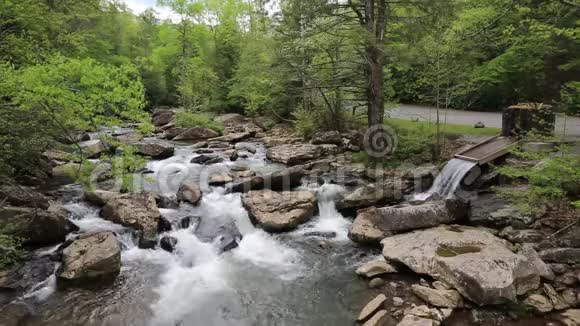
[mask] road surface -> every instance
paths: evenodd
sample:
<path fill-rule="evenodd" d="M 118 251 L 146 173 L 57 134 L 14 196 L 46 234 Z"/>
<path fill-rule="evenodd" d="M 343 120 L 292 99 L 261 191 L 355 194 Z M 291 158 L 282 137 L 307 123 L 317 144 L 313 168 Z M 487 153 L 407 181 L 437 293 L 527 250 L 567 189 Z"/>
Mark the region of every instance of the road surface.
<path fill-rule="evenodd" d="M 446 118 L 447 123 L 453 124 L 472 125 L 480 121 L 484 123 L 486 127 L 502 128 L 502 112 L 496 112 L 463 111 L 455 110 L 447 110 Z M 391 117 L 396 118 L 409 120 L 416 119 L 423 121 L 435 121 L 436 117 L 436 110 L 427 106 L 411 105 L 404 104 L 390 110 L 386 114 Z M 565 131 L 567 136 L 580 137 L 580 118 L 574 117 L 568 117 L 558 116 L 556 122 L 556 135 L 561 136 L 564 131 L 564 121 L 566 126 Z M 441 110 L 440 113 L 442 121 L 445 119 L 445 110 Z"/>

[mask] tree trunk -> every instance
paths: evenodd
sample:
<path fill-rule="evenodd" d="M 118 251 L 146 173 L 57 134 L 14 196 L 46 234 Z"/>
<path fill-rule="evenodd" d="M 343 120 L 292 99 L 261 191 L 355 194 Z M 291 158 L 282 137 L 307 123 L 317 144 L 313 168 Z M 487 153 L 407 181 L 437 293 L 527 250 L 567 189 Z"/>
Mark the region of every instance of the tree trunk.
<path fill-rule="evenodd" d="M 367 57 L 367 73 L 368 83 L 367 87 L 368 115 L 368 126 L 371 127 L 383 124 L 384 116 L 384 73 L 383 69 L 385 57 L 384 50 L 384 32 L 386 21 L 386 4 L 385 0 L 366 0 L 366 13 L 365 11 L 367 29 L 369 33 L 369 41 L 366 49 Z"/>
<path fill-rule="evenodd" d="M 368 66 L 367 71 L 368 84 L 367 88 L 368 126 L 370 127 L 383 124 L 384 112 L 384 95 L 383 91 L 384 81 L 384 74 L 383 70 L 384 58 L 384 51 L 378 46 L 373 44 L 367 47 Z"/>

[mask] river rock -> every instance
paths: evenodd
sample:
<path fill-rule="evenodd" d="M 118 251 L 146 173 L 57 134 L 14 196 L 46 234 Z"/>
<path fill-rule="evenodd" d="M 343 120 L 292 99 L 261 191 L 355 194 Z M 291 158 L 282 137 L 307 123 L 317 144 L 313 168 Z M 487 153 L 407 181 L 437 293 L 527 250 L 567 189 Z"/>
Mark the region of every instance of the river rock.
<path fill-rule="evenodd" d="M 580 309 L 570 309 L 555 315 L 555 318 L 562 323 L 567 326 L 576 326 L 580 325 Z"/>
<path fill-rule="evenodd" d="M 543 241 L 547 236 L 542 232 L 538 230 L 528 229 L 518 230 L 514 230 L 511 226 L 506 228 L 500 232 L 499 236 L 503 237 L 513 243 L 535 243 Z"/>
<path fill-rule="evenodd" d="M 267 158 L 274 162 L 281 163 L 292 166 L 293 165 L 297 165 L 303 163 L 307 161 L 312 160 L 319 158 L 322 154 L 322 150 L 320 146 L 316 145 L 308 144 L 285 144 L 269 148 L 266 154 Z"/>
<path fill-rule="evenodd" d="M 154 193 L 132 193 L 130 194 L 122 194 L 108 201 L 101 211 L 102 217 L 116 223 L 136 229 L 140 235 L 140 247 L 150 247 L 156 236 L 160 217 L 160 213 L 157 206 Z"/>
<path fill-rule="evenodd" d="M 545 283 L 544 285 L 543 283 L 543 289 L 546 294 L 549 298 L 553 305 L 555 310 L 563 310 L 569 308 L 570 306 L 558 293 L 551 285 Z"/>
<path fill-rule="evenodd" d="M 217 157 L 217 155 L 208 155 L 202 154 L 191 159 L 190 163 L 195 164 L 204 164 L 209 161 Z"/>
<path fill-rule="evenodd" d="M 233 234 L 231 233 L 225 233 L 218 236 L 214 241 L 220 253 L 226 252 L 234 249 L 238 247 L 241 240 L 242 240 L 242 237 L 239 231 Z"/>
<path fill-rule="evenodd" d="M 107 151 L 107 147 L 103 141 L 98 139 L 93 139 L 95 140 L 90 140 L 78 143 L 77 145 L 82 149 L 82 153 L 83 157 L 88 158 L 97 158 L 103 153 Z"/>
<path fill-rule="evenodd" d="M 379 208 L 371 208 L 361 211 L 353 222 L 349 234 L 349 238 L 356 242 L 365 243 L 378 243 L 386 237 L 393 234 L 416 229 L 431 227 L 460 220 L 468 214 L 467 206 L 464 202 L 457 200 L 446 200 L 444 201 L 435 201 L 416 206 L 410 205 L 403 205 Z"/>
<path fill-rule="evenodd" d="M 217 174 L 210 176 L 209 181 L 208 179 L 208 184 L 212 186 L 222 186 L 233 181 L 233 177 L 228 173 L 223 173 L 221 174 Z"/>
<path fill-rule="evenodd" d="M 68 232 L 66 211 L 60 206 L 51 206 L 47 210 L 19 207 L 11 207 L 9 206 L 0 208 L 0 229 L 5 233 L 13 235 L 23 239 L 25 245 L 40 246 L 49 245 L 59 243 L 64 241 Z"/>
<path fill-rule="evenodd" d="M 204 140 L 217 137 L 219 136 L 219 133 L 211 129 L 202 127 L 192 127 L 194 128 L 189 128 L 185 131 L 173 138 L 174 141 L 195 140 L 199 141 L 200 140 Z"/>
<path fill-rule="evenodd" d="M 327 144 L 342 145 L 342 138 L 339 132 L 337 131 L 328 131 L 324 132 L 316 132 L 312 138 L 311 143 L 317 145 L 323 144 Z"/>
<path fill-rule="evenodd" d="M 387 319 L 387 311 L 385 310 L 380 310 L 372 316 L 368 321 L 363 324 L 363 326 L 383 326 L 385 323 Z"/>
<path fill-rule="evenodd" d="M 255 144 L 247 142 L 240 142 L 235 144 L 235 149 L 236 149 L 240 151 L 245 151 L 253 154 L 256 153 L 257 149 Z"/>
<path fill-rule="evenodd" d="M 62 251 L 62 265 L 57 273 L 59 282 L 66 284 L 80 284 L 94 281 L 95 280 L 112 280 L 119 274 L 121 265 L 120 245 L 113 232 L 100 232 L 102 233 L 86 234 L 81 235 Z"/>
<path fill-rule="evenodd" d="M 4 205 L 9 204 L 13 206 L 24 206 L 28 207 L 33 208 L 47 209 L 50 205 L 49 198 L 37 191 L 32 188 L 23 186 L 7 185 L 2 185 L 0 188 L 0 202 L 4 202 Z"/>
<path fill-rule="evenodd" d="M 563 290 L 561 294 L 562 298 L 566 304 L 567 304 L 571 307 L 577 307 L 578 305 L 577 297 L 578 295 L 577 290 L 572 288 L 568 288 Z"/>
<path fill-rule="evenodd" d="M 175 147 L 173 144 L 166 142 L 149 142 L 146 141 L 142 142 L 136 142 L 131 144 L 136 147 L 136 153 L 156 159 L 164 159 L 170 157 L 174 155 Z"/>
<path fill-rule="evenodd" d="M 221 163 L 224 161 L 224 158 L 220 157 L 214 157 L 204 163 L 204 165 L 211 165 Z"/>
<path fill-rule="evenodd" d="M 177 194 L 177 200 L 181 202 L 185 201 L 195 206 L 199 203 L 202 198 L 202 193 L 199 185 L 191 183 L 183 183 L 179 188 Z"/>
<path fill-rule="evenodd" d="M 374 289 L 382 287 L 385 283 L 385 281 L 381 278 L 377 278 L 379 277 L 371 279 L 371 280 L 368 285 L 370 289 Z"/>
<path fill-rule="evenodd" d="M 178 242 L 177 238 L 169 236 L 164 236 L 166 237 L 161 238 L 160 243 L 160 247 L 164 250 L 171 253 L 173 252 Z"/>
<path fill-rule="evenodd" d="M 286 191 L 301 184 L 302 177 L 306 174 L 302 166 L 296 166 L 261 176 L 256 176 L 232 185 L 228 188 L 228 192 L 248 192 L 253 190 L 268 189 L 276 191 Z"/>
<path fill-rule="evenodd" d="M 179 223 L 179 225 L 182 229 L 186 229 L 191 227 L 193 230 L 195 232 L 201 221 L 201 217 L 197 216 L 189 216 L 182 218 Z"/>
<path fill-rule="evenodd" d="M 404 311 L 405 315 L 411 315 L 423 318 L 431 319 L 433 320 L 440 321 L 442 318 L 441 314 L 438 310 L 434 308 L 432 309 L 428 307 L 425 305 L 420 305 L 422 306 L 417 306 L 407 309 Z"/>
<path fill-rule="evenodd" d="M 395 190 L 394 184 L 387 184 L 383 186 L 374 184 L 369 185 L 361 186 L 339 200 L 336 205 L 337 209 L 341 210 L 350 210 L 364 208 L 372 206 L 383 206 L 387 204 L 398 204 L 403 198 L 401 192 L 397 193 Z"/>
<path fill-rule="evenodd" d="M 558 247 L 571 248 L 580 248 L 580 227 L 576 226 L 577 227 L 572 227 L 559 234 L 554 240 L 556 241 Z"/>
<path fill-rule="evenodd" d="M 161 126 L 165 125 L 169 123 L 174 119 L 175 115 L 176 114 L 172 111 L 167 110 L 165 111 L 159 111 L 154 114 L 152 121 L 155 127 L 156 126 Z"/>
<path fill-rule="evenodd" d="M 223 136 L 211 139 L 211 141 L 214 141 L 228 143 L 237 143 L 247 139 L 255 136 L 256 132 L 254 131 L 247 131 L 243 132 L 229 133 Z"/>
<path fill-rule="evenodd" d="M 523 303 L 533 308 L 538 312 L 542 313 L 546 313 L 551 312 L 554 308 L 550 300 L 546 297 L 540 294 L 532 294 L 525 299 L 524 298 Z"/>
<path fill-rule="evenodd" d="M 84 194 L 84 199 L 92 204 L 100 206 L 104 206 L 109 200 L 121 194 L 117 192 L 102 190 L 97 190 L 99 189 L 92 191 L 85 191 Z"/>
<path fill-rule="evenodd" d="M 431 305 L 436 307 L 447 308 L 457 308 L 463 306 L 463 298 L 457 291 L 453 290 L 446 290 L 434 289 L 427 287 L 419 285 L 412 285 L 412 289 L 413 293 L 427 303 Z"/>
<path fill-rule="evenodd" d="M 511 250 L 511 245 L 489 233 L 476 228 L 461 226 L 441 226 L 435 228 L 408 233 L 385 238 L 381 243 L 383 247 L 383 254 L 388 261 L 393 261 L 404 264 L 417 273 L 429 275 L 450 285 L 459 291 L 463 296 L 480 305 L 497 304 L 516 301 L 516 297 L 539 287 L 539 274 L 525 256 L 514 254 Z"/>
<path fill-rule="evenodd" d="M 240 114 L 234 113 L 230 113 L 221 115 L 215 117 L 214 120 L 215 121 L 222 123 L 225 125 L 240 123 L 244 121 L 244 117 Z"/>
<path fill-rule="evenodd" d="M 434 326 L 438 324 L 434 321 L 435 320 L 415 316 L 413 315 L 407 315 L 396 325 L 399 326 Z"/>
<path fill-rule="evenodd" d="M 313 216 L 317 208 L 317 200 L 313 193 L 306 191 L 292 191 L 277 192 L 266 190 L 251 191 L 242 197 L 242 203 L 248 212 L 252 222 L 269 232 L 281 232 L 293 230 L 300 224 L 305 222 Z"/>
<path fill-rule="evenodd" d="M 158 137 L 162 139 L 172 140 L 179 135 L 182 134 L 188 130 L 188 128 L 187 128 L 172 126 L 172 127 L 165 129 L 162 135 Z"/>
<path fill-rule="evenodd" d="M 178 201 L 176 196 L 170 195 L 172 196 L 160 194 L 155 194 L 158 207 L 158 208 L 175 209 L 179 209 L 179 201 Z"/>
<path fill-rule="evenodd" d="M 555 280 L 555 275 L 550 266 L 545 263 L 540 257 L 536 251 L 531 244 L 523 244 L 518 254 L 525 256 L 538 272 L 541 277 L 548 280 Z"/>
<path fill-rule="evenodd" d="M 124 143 L 132 143 L 142 141 L 144 137 L 143 134 L 137 131 L 132 131 L 125 133 L 116 135 L 115 134 L 113 138 L 118 141 Z"/>
<path fill-rule="evenodd" d="M 385 295 L 384 294 L 380 294 L 368 303 L 362 310 L 359 315 L 357 319 L 357 321 L 362 322 L 367 320 L 383 307 L 387 299 Z"/>
<path fill-rule="evenodd" d="M 546 249 L 539 252 L 541 259 L 546 262 L 564 264 L 575 264 L 580 263 L 580 248 L 553 248 L 551 249 Z"/>
<path fill-rule="evenodd" d="M 337 236 L 336 232 L 332 231 L 312 231 L 310 232 L 305 232 L 304 235 L 306 237 L 317 237 L 331 239 L 329 238 L 334 238 Z"/>
<path fill-rule="evenodd" d="M 368 278 L 372 278 L 376 276 L 387 274 L 397 273 L 398 271 L 395 267 L 385 261 L 384 257 L 382 257 L 366 263 L 357 268 L 355 272 L 358 275 L 363 276 Z"/>

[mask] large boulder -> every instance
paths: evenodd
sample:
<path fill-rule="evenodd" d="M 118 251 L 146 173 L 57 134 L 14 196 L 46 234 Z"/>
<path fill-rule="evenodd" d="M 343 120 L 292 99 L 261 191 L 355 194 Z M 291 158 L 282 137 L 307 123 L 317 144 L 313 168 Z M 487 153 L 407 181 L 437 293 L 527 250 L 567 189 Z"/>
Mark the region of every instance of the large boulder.
<path fill-rule="evenodd" d="M 397 187 L 392 183 L 389 183 L 382 186 L 381 185 L 371 184 L 362 186 L 356 189 L 352 192 L 339 199 L 336 205 L 337 209 L 344 211 L 354 211 L 362 208 L 366 208 L 372 206 L 383 206 L 389 204 L 396 204 L 402 201 L 403 197 L 401 192 L 397 191 Z"/>
<path fill-rule="evenodd" d="M 98 190 L 89 191 L 85 191 L 83 196 L 85 200 L 92 204 L 100 206 L 104 206 L 110 199 L 115 198 L 115 197 L 121 195 L 117 192 L 102 190 L 100 190 L 96 189 Z"/>
<path fill-rule="evenodd" d="M 172 126 L 172 127 L 165 129 L 163 133 L 159 138 L 172 140 L 179 135 L 187 131 L 189 129 L 187 128 Z"/>
<path fill-rule="evenodd" d="M 305 173 L 303 166 L 295 166 L 261 176 L 255 176 L 235 184 L 228 188 L 228 192 L 246 192 L 254 190 L 267 189 L 278 191 L 286 191 L 301 184 L 301 180 Z"/>
<path fill-rule="evenodd" d="M 140 247 L 149 247 L 156 237 L 160 217 L 160 213 L 156 203 L 155 194 L 146 192 L 147 193 L 141 193 L 123 194 L 115 197 L 107 201 L 101 212 L 102 217 L 116 223 L 136 229 L 140 237 Z"/>
<path fill-rule="evenodd" d="M 63 285 L 82 285 L 83 283 L 90 284 L 96 280 L 112 280 L 119 274 L 121 265 L 120 245 L 112 231 L 92 234 L 83 234 L 64 249 L 62 253 L 62 264 L 57 273 L 59 283 Z"/>
<path fill-rule="evenodd" d="M 197 205 L 202 198 L 202 192 L 199 185 L 191 183 L 183 183 L 179 188 L 177 194 L 177 200 L 181 202 L 187 202 L 193 205 Z"/>
<path fill-rule="evenodd" d="M 165 111 L 156 111 L 154 115 L 152 121 L 155 127 L 156 126 L 161 126 L 165 125 L 169 123 L 174 119 L 175 115 L 176 114 L 172 111 L 168 110 L 163 110 Z"/>
<path fill-rule="evenodd" d="M 254 131 L 243 131 L 245 132 L 240 132 L 230 133 L 223 136 L 211 139 L 211 141 L 230 143 L 236 143 L 255 136 L 256 132 Z"/>
<path fill-rule="evenodd" d="M 42 194 L 31 188 L 22 186 L 4 185 L 0 187 L 0 203 L 9 204 L 13 206 L 24 206 L 28 207 L 46 209 L 50 206 L 49 199 Z"/>
<path fill-rule="evenodd" d="M 175 147 L 173 144 L 166 142 L 149 142 L 146 141 L 142 142 L 136 142 L 131 144 L 136 147 L 136 153 L 156 159 L 164 159 L 170 157 L 174 155 Z"/>
<path fill-rule="evenodd" d="M 461 226 L 440 226 L 440 227 L 403 234 L 385 238 L 381 243 L 383 247 L 383 254 L 387 260 L 402 263 L 417 273 L 429 275 L 457 289 L 463 296 L 480 305 L 497 304 L 516 301 L 518 295 L 522 295 L 539 287 L 539 274 L 526 257 L 513 253 L 509 243 L 485 231 L 476 228 Z"/>
<path fill-rule="evenodd" d="M 0 208 L 0 229 L 9 234 L 17 236 L 23 239 L 24 243 L 28 245 L 41 246 L 56 244 L 64 241 L 68 232 L 66 211 L 61 206 L 50 206 L 47 210 L 18 207 L 6 207 Z"/>
<path fill-rule="evenodd" d="M 342 145 L 342 138 L 339 132 L 337 131 L 328 131 L 324 132 L 319 132 L 315 134 L 312 138 L 311 143 L 316 145 L 323 144 L 327 144 Z"/>
<path fill-rule="evenodd" d="M 306 191 L 300 191 L 292 192 L 288 191 L 282 192 L 275 192 L 271 190 L 260 190 L 258 191 L 251 191 L 242 197 L 242 203 L 248 212 L 253 223 L 270 232 L 281 232 L 293 230 L 300 224 L 306 221 L 312 217 L 316 211 L 317 207 L 316 197 L 313 193 Z"/>
<path fill-rule="evenodd" d="M 576 264 L 580 263 L 580 248 L 553 248 L 549 249 L 546 249 L 539 252 L 540 257 L 543 261 L 551 263 L 568 264 Z"/>
<path fill-rule="evenodd" d="M 97 139 L 93 139 L 95 140 L 90 140 L 78 143 L 77 145 L 79 146 L 82 151 L 82 155 L 87 158 L 97 158 L 103 153 L 107 151 L 107 147 L 104 142 L 104 141 Z"/>
<path fill-rule="evenodd" d="M 296 165 L 301 164 L 308 161 L 316 159 L 322 156 L 323 154 L 321 147 L 317 145 L 307 144 L 283 144 L 268 149 L 266 154 L 268 159 L 272 160 L 274 162 L 281 163 L 289 165 Z"/>
<path fill-rule="evenodd" d="M 129 131 L 131 132 L 122 133 L 115 135 L 113 135 L 113 138 L 118 141 L 124 143 L 131 143 L 135 142 L 142 141 L 144 137 L 143 134 L 137 131 Z"/>
<path fill-rule="evenodd" d="M 456 291 L 451 289 L 434 289 L 415 284 L 411 288 L 413 293 L 427 303 L 432 306 L 446 308 L 457 308 L 463 306 L 463 299 L 460 294 Z"/>
<path fill-rule="evenodd" d="M 185 131 L 173 138 L 173 140 L 177 141 L 194 140 L 203 140 L 218 137 L 219 133 L 211 129 L 202 127 L 192 127 L 194 128 L 189 128 Z"/>
<path fill-rule="evenodd" d="M 466 203 L 458 200 L 439 201 L 427 202 L 421 205 L 403 205 L 379 208 L 371 208 L 361 211 L 352 224 L 349 236 L 353 241 L 364 243 L 373 243 L 377 244 L 384 238 L 390 235 L 407 231 L 412 230 L 432 227 L 457 221 L 465 217 L 468 212 L 468 207 Z"/>

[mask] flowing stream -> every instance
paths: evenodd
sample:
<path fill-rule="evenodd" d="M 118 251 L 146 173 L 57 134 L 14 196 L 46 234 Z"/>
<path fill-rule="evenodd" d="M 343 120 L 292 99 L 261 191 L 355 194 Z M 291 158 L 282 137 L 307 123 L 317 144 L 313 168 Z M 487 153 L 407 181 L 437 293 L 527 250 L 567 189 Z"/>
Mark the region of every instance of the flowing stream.
<path fill-rule="evenodd" d="M 414 200 L 426 200 L 436 195 L 442 198 L 452 198 L 464 177 L 465 177 L 477 163 L 454 158 L 449 161 L 441 172 L 436 178 L 431 188 L 426 192 L 414 195 Z"/>
<path fill-rule="evenodd" d="M 350 325 L 363 304 L 370 299 L 366 282 L 357 279 L 354 270 L 366 257 L 367 250 L 360 249 L 347 238 L 350 221 L 341 216 L 334 206 L 334 198 L 346 190 L 340 186 L 327 184 L 321 186 L 305 184 L 300 188 L 315 192 L 319 201 L 319 214 L 296 230 L 285 234 L 272 235 L 254 227 L 241 203 L 240 194 L 225 194 L 222 187 L 208 187 L 206 179 L 207 172 L 228 171 L 234 163 L 229 161 L 209 166 L 188 163 L 195 155 L 190 145 L 178 144 L 175 156 L 165 160 L 149 162 L 147 168 L 155 172 L 142 180 L 144 188 L 174 195 L 182 180 L 198 180 L 205 190 L 202 202 L 196 207 L 182 204 L 179 209 L 161 209 L 161 214 L 175 225 L 185 216 L 200 216 L 202 222 L 210 221 L 210 227 L 235 224 L 243 237 L 238 247 L 220 255 L 214 242 L 199 238 L 192 230 L 200 225 L 193 223 L 187 228 L 174 227 L 172 231 L 159 236 L 169 235 L 179 239 L 175 250 L 172 254 L 161 249 L 145 250 L 138 248 L 130 230 L 99 217 L 99 209 L 81 200 L 82 189 L 77 185 L 67 185 L 60 190 L 67 198 L 65 206 L 82 232 L 112 231 L 117 234 L 122 246 L 122 270 L 113 285 L 84 288 L 57 289 L 54 275 L 44 281 L 26 296 L 27 302 L 32 302 L 36 315 L 30 325 L 197 325 L 201 326 L 224 325 Z M 283 167 L 266 161 L 263 145 L 255 144 L 257 151 L 236 162 L 263 173 Z M 336 235 L 329 239 L 313 236 L 312 231 Z M 39 251 L 37 255 L 48 255 L 55 251 L 56 247 Z"/>

